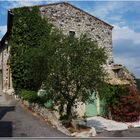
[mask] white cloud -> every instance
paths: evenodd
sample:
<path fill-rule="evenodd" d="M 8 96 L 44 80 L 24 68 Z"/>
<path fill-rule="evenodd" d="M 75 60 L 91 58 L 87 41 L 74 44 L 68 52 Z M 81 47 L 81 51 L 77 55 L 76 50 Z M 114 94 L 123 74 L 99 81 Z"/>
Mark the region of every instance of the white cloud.
<path fill-rule="evenodd" d="M 134 73 L 136 77 L 140 78 L 140 68 L 139 70 L 140 66 L 139 59 L 140 61 L 140 55 L 138 53 L 140 49 L 139 47 L 140 43 L 140 33 L 133 30 L 126 26 L 120 27 L 118 25 L 114 25 L 113 34 L 113 42 L 118 46 L 114 46 L 114 49 L 120 52 L 114 52 L 115 56 L 114 54 L 115 63 L 117 63 L 125 65 L 130 71 Z M 124 41 L 123 42 L 123 43 L 120 42 Z M 116 47 L 118 48 L 115 48 Z"/>
<path fill-rule="evenodd" d="M 37 5 L 43 2 L 39 0 L 14 0 L 12 1 L 8 1 L 8 4 L 3 4 L 3 7 L 6 9 L 10 9 L 18 7 L 28 6 Z M 43 1 L 44 3 L 48 1 Z"/>
<path fill-rule="evenodd" d="M 131 40 L 135 43 L 133 44 L 140 44 L 140 33 L 139 32 L 135 32 L 135 31 L 126 26 L 120 27 L 116 25 L 114 25 L 113 34 L 113 40 L 117 40 L 122 39 Z"/>
<path fill-rule="evenodd" d="M 110 14 L 111 12 L 116 10 L 121 9 L 125 6 L 124 5 L 122 2 L 117 2 L 113 1 L 111 2 L 107 2 L 104 4 L 100 3 L 99 5 L 96 5 L 94 11 L 92 13 L 97 16 L 103 18 L 104 18 Z"/>
<path fill-rule="evenodd" d="M 127 66 L 127 68 L 128 66 L 130 70 L 132 70 L 136 67 L 138 67 L 137 63 L 138 64 L 137 62 L 139 61 L 135 59 L 137 58 L 129 57 L 129 58 L 125 56 L 120 55 L 116 57 L 115 58 L 116 63 L 122 64 Z M 128 62 L 128 60 L 129 60 L 129 61 Z"/>
<path fill-rule="evenodd" d="M 120 55 L 116 57 L 115 58 L 115 63 L 122 64 L 126 66 L 130 72 L 134 74 L 137 78 L 140 78 L 140 66 L 139 61 L 140 57 L 127 57 Z"/>

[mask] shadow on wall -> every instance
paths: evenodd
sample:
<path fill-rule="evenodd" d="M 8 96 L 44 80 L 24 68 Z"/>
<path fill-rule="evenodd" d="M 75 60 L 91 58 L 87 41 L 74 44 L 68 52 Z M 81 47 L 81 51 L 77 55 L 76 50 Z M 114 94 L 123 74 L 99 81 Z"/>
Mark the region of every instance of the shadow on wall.
<path fill-rule="evenodd" d="M 12 137 L 12 122 L 10 121 L 0 121 L 0 137 Z M 0 109 L 0 120 L 4 117 L 6 113 L 10 111 L 14 111 L 15 109 L 15 107 L 13 106 L 8 107 L 6 106 L 1 106 Z"/>

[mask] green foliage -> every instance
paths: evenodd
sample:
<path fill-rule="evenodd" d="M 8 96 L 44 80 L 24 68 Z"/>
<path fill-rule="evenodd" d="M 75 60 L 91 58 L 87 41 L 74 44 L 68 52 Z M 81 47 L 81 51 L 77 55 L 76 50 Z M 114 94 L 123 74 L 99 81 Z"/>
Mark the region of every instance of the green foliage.
<path fill-rule="evenodd" d="M 34 91 L 30 91 L 28 90 L 23 89 L 20 91 L 19 92 L 20 99 L 21 97 L 22 99 L 30 102 L 31 103 L 36 103 L 40 104 L 40 105 L 45 107 L 49 109 L 53 109 L 53 104 L 52 100 L 49 99 L 51 98 L 48 98 L 47 94 L 43 94 L 42 96 L 38 96 L 37 94 L 38 93 Z"/>
<path fill-rule="evenodd" d="M 38 7 L 33 7 L 31 8 L 25 7 L 21 8 L 18 8 L 13 10 L 14 15 L 15 13 L 12 31 L 12 35 L 10 41 L 11 48 L 10 53 L 10 65 L 12 72 L 13 85 L 15 90 L 19 90 L 23 88 L 26 89 L 32 90 L 36 90 L 37 91 L 40 87 L 42 83 L 43 80 L 46 79 L 47 71 L 47 57 L 45 56 L 48 56 L 54 52 L 51 52 L 51 46 L 56 44 L 56 42 L 59 37 L 58 33 L 53 29 L 52 30 L 52 25 L 48 23 L 47 19 L 42 19 Z"/>
<path fill-rule="evenodd" d="M 113 86 L 109 85 L 110 87 L 110 92 L 111 90 L 113 94 L 109 95 L 110 96 L 106 97 L 106 103 L 107 111 L 111 111 L 112 117 L 114 120 L 121 121 L 135 121 L 137 120 L 139 115 L 140 115 L 140 100 L 139 102 L 140 97 L 138 92 L 135 86 L 121 86 L 123 85 Z"/>
<path fill-rule="evenodd" d="M 35 91 L 23 90 L 25 89 L 21 90 L 19 93 L 19 96 L 24 100 L 26 100 L 30 102 L 36 102 L 38 99 L 37 93 Z"/>

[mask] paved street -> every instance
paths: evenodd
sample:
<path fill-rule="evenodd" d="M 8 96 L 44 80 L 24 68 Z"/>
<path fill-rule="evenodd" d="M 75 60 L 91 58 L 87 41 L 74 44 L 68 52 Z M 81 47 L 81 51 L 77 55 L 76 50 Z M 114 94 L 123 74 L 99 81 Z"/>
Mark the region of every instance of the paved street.
<path fill-rule="evenodd" d="M 39 117 L 37 116 L 32 115 L 32 113 L 26 109 L 21 106 L 20 103 L 19 103 L 9 96 L 5 95 L 1 95 L 3 96 L 0 96 L 0 137 L 66 137 L 66 135 L 60 132 L 54 128 L 52 127 Z"/>
<path fill-rule="evenodd" d="M 96 137 L 140 137 L 140 128 L 129 128 L 131 129 L 120 131 L 113 131 L 111 132 L 105 131 L 97 135 Z"/>

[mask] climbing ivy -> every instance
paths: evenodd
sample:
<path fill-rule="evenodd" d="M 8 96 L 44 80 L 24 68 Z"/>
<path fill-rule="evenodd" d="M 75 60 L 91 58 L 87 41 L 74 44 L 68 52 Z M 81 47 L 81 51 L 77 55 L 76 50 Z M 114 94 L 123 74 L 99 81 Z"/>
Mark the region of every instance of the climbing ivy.
<path fill-rule="evenodd" d="M 42 81 L 46 79 L 47 73 L 47 57 L 44 56 L 49 56 L 52 52 L 50 46 L 55 46 L 60 39 L 61 35 L 61 33 L 55 29 L 53 28 L 52 24 L 48 23 L 47 19 L 41 17 L 41 15 L 38 7 L 31 7 L 33 8 L 26 7 L 22 7 L 24 8 L 19 8 L 13 9 L 14 17 L 14 19 L 12 31 L 12 35 L 10 41 L 11 48 L 10 53 L 10 65 L 12 73 L 13 85 L 15 90 L 26 89 L 33 90 L 37 90 L 41 87 Z"/>

